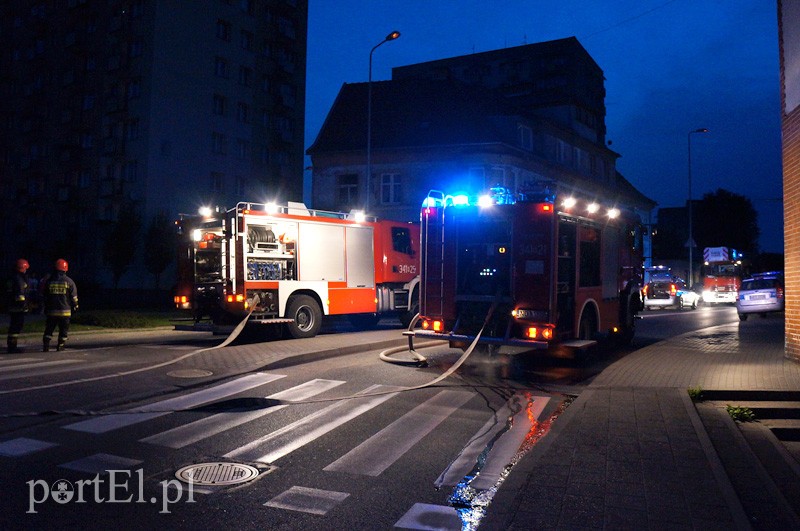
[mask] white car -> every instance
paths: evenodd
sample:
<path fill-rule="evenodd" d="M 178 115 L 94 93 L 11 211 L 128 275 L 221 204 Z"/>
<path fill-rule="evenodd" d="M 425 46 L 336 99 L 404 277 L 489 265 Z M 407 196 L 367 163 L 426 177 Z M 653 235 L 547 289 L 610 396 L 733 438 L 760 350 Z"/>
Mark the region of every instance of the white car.
<path fill-rule="evenodd" d="M 656 279 L 647 284 L 643 290 L 644 306 L 646 310 L 652 310 L 657 308 L 690 309 L 695 309 L 697 308 L 701 298 L 700 294 L 693 290 L 688 289 L 683 281 L 677 278 L 670 279 Z"/>

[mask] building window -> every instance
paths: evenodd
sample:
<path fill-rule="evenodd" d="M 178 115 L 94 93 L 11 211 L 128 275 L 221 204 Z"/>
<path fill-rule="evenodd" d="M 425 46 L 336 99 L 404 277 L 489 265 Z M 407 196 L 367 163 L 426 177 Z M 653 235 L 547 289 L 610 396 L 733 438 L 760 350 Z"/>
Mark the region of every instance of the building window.
<path fill-rule="evenodd" d="M 381 202 L 384 204 L 396 204 L 402 202 L 402 177 L 398 174 L 383 174 L 381 177 Z"/>
<path fill-rule="evenodd" d="M 269 147 L 268 145 L 262 145 L 257 148 L 257 156 L 260 163 L 265 164 L 269 164 L 270 160 Z"/>
<path fill-rule="evenodd" d="M 223 192 L 223 187 L 224 175 L 219 172 L 211 172 L 210 177 L 210 187 L 211 191 L 216 192 Z"/>
<path fill-rule="evenodd" d="M 219 94 L 214 94 L 213 99 L 213 114 L 215 115 L 224 116 L 225 113 L 226 99 L 225 97 Z"/>
<path fill-rule="evenodd" d="M 137 161 L 130 161 L 124 164 L 123 171 L 123 180 L 127 182 L 136 182 L 138 175 L 138 165 Z"/>
<path fill-rule="evenodd" d="M 216 154 L 226 154 L 227 150 L 227 140 L 225 135 L 221 133 L 217 132 L 212 132 L 212 152 Z"/>
<path fill-rule="evenodd" d="M 288 107 L 293 108 L 295 105 L 295 94 L 294 87 L 283 83 L 280 87 L 280 92 L 283 104 Z"/>
<path fill-rule="evenodd" d="M 249 123 L 249 107 L 246 103 L 240 102 L 237 105 L 237 120 L 242 123 Z"/>
<path fill-rule="evenodd" d="M 556 158 L 558 162 L 566 164 L 569 160 L 569 156 L 570 146 L 565 141 L 560 139 L 556 139 Z"/>
<path fill-rule="evenodd" d="M 240 66 L 239 71 L 239 84 L 246 87 L 250 87 L 252 75 L 252 70 L 249 68 L 244 66 Z"/>
<path fill-rule="evenodd" d="M 128 100 L 140 97 L 141 85 L 140 80 L 136 79 L 127 83 L 126 90 L 126 97 Z"/>
<path fill-rule="evenodd" d="M 216 25 L 216 34 L 217 38 L 230 42 L 231 38 L 231 24 L 228 22 L 218 18 Z"/>
<path fill-rule="evenodd" d="M 250 148 L 250 144 L 247 140 L 241 139 L 237 139 L 237 155 L 240 160 L 247 160 L 249 157 Z"/>
<path fill-rule="evenodd" d="M 274 117 L 274 122 L 275 128 L 280 135 L 281 139 L 288 142 L 291 141 L 293 134 L 293 130 L 292 123 L 290 119 L 282 116 Z"/>
<path fill-rule="evenodd" d="M 89 187 L 92 183 L 92 175 L 91 171 L 87 169 L 84 169 L 80 171 L 78 178 L 78 186 L 84 189 Z"/>
<path fill-rule="evenodd" d="M 139 136 L 139 119 L 133 119 L 124 123 L 124 136 L 126 140 L 136 140 Z"/>
<path fill-rule="evenodd" d="M 342 208 L 356 206 L 359 200 L 358 187 L 358 175 L 354 174 L 345 174 L 337 176 L 337 204 Z"/>
<path fill-rule="evenodd" d="M 220 57 L 215 57 L 215 75 L 219 77 L 226 78 L 226 80 L 229 76 L 228 63 L 224 58 Z"/>
<path fill-rule="evenodd" d="M 532 129 L 525 125 L 520 124 L 518 127 L 519 131 L 519 136 L 520 146 L 524 149 L 529 151 L 533 151 L 533 140 Z"/>
<path fill-rule="evenodd" d="M 584 150 L 575 146 L 574 151 L 574 163 L 577 170 L 583 173 L 588 173 L 590 167 L 589 158 L 589 154 Z"/>
<path fill-rule="evenodd" d="M 295 29 L 293 22 L 289 19 L 282 16 L 278 18 L 278 29 L 280 33 L 286 37 L 291 39 L 295 39 L 296 34 Z"/>
<path fill-rule="evenodd" d="M 134 58 L 132 57 L 137 57 L 141 56 L 143 48 L 143 42 L 139 39 L 132 41 L 129 45 L 129 57 Z"/>
<path fill-rule="evenodd" d="M 240 45 L 242 49 L 249 51 L 253 50 L 254 37 L 253 33 L 242 29 L 240 36 Z"/>

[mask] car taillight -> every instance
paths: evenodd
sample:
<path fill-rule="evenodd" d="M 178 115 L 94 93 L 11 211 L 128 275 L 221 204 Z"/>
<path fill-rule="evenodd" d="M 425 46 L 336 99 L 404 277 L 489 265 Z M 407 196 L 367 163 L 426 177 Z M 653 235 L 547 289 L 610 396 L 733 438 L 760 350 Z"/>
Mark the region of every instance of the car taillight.
<path fill-rule="evenodd" d="M 671 284 L 670 287 L 670 295 L 674 296 L 677 292 L 677 289 L 675 284 Z"/>
<path fill-rule="evenodd" d="M 784 294 L 783 288 L 778 287 L 777 289 L 776 287 L 776 295 L 778 299 L 783 298 Z"/>

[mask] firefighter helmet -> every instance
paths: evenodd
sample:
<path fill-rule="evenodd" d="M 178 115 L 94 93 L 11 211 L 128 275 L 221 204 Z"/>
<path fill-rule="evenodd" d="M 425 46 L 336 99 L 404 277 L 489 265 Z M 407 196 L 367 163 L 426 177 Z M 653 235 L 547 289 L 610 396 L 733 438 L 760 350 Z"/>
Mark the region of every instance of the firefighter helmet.
<path fill-rule="evenodd" d="M 59 271 L 67 272 L 68 270 L 68 264 L 66 260 L 62 259 L 58 259 L 55 263 L 55 269 Z"/>
<path fill-rule="evenodd" d="M 16 269 L 18 272 L 25 273 L 29 268 L 29 264 L 27 260 L 22 258 L 21 258 L 17 260 L 16 265 Z"/>

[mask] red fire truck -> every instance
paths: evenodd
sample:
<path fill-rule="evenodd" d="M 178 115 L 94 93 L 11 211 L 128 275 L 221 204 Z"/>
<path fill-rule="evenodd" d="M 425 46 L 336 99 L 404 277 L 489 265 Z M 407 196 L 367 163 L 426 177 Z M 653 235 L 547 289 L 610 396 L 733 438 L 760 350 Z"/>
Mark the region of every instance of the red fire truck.
<path fill-rule="evenodd" d="M 186 216 L 177 222 L 181 235 L 178 266 L 179 281 L 175 297 L 176 307 L 192 311 L 196 322 L 209 316 L 215 324 L 230 324 L 250 313 L 250 321 L 285 324 L 293 338 L 312 337 L 318 333 L 323 315 L 348 315 L 359 324 L 374 324 L 381 316 L 394 314 L 407 317 L 410 301 L 418 282 L 418 257 L 419 225 L 367 218 L 356 212 L 350 214 L 307 209 L 303 203 L 290 203 L 286 206 L 241 202 L 232 209 L 208 216 Z"/>
<path fill-rule="evenodd" d="M 463 196 L 449 196 L 437 191 L 430 192 L 421 209 L 421 285 L 420 310 L 421 328 L 414 336 L 449 340 L 451 345 L 464 348 L 480 333 L 480 343 L 523 346 L 532 349 L 546 349 L 556 345 L 581 348 L 592 346 L 603 336 L 610 335 L 627 342 L 633 337 L 635 316 L 641 310 L 642 234 L 639 216 L 619 209 L 601 207 L 598 201 L 566 196 L 558 199 L 551 193 L 514 193 L 502 188 L 493 188 L 492 193 L 476 200 Z"/>
<path fill-rule="evenodd" d="M 742 254 L 735 249 L 727 247 L 708 247 L 704 249 L 704 263 L 702 271 L 703 295 L 703 302 L 713 304 L 721 303 L 730 304 L 736 304 L 743 274 L 742 267 Z"/>

